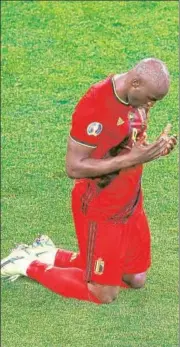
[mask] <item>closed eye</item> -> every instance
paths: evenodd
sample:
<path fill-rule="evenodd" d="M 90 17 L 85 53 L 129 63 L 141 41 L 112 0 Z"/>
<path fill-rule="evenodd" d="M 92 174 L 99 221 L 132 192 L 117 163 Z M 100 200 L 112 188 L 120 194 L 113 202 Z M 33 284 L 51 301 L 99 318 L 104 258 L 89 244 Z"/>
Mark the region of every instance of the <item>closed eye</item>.
<path fill-rule="evenodd" d="M 151 97 L 150 100 L 155 102 L 159 99 L 154 98 Z"/>

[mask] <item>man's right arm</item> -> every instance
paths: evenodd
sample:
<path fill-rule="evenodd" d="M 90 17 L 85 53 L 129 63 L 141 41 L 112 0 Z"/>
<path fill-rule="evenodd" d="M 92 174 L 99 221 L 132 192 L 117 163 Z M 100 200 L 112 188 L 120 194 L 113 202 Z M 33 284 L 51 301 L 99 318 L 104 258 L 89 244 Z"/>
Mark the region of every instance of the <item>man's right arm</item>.
<path fill-rule="evenodd" d="M 161 156 L 163 152 L 167 147 L 167 140 L 161 138 L 156 141 L 152 144 L 143 146 L 138 143 L 136 143 L 130 151 L 126 154 L 120 154 L 115 157 L 112 157 L 104 159 L 94 159 L 90 157 L 94 148 L 86 147 L 81 144 L 76 142 L 69 136 L 67 153 L 66 160 L 66 170 L 69 177 L 77 179 L 77 178 L 98 177 L 123 169 L 131 167 L 135 165 L 142 164 L 156 159 Z"/>

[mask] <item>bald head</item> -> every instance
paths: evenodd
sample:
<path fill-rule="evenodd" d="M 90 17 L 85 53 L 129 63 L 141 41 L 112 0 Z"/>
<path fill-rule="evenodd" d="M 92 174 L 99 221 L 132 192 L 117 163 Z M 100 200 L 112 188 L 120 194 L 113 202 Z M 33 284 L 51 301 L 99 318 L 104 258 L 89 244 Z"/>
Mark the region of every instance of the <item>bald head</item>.
<path fill-rule="evenodd" d="M 129 104 L 135 107 L 146 107 L 148 108 L 153 106 L 156 101 L 163 99 L 168 92 L 169 91 L 170 79 L 168 70 L 164 62 L 158 59 L 154 58 L 148 58 L 140 61 L 134 68 L 127 72 L 124 76 L 124 80 L 125 100 L 127 100 Z"/>
<path fill-rule="evenodd" d="M 159 94 L 165 95 L 168 91 L 170 83 L 170 79 L 168 70 L 164 62 L 158 59 L 154 58 L 149 58 L 141 60 L 134 68 L 133 71 L 135 75 L 141 79 L 142 79 L 149 82 L 154 89 L 159 92 Z"/>

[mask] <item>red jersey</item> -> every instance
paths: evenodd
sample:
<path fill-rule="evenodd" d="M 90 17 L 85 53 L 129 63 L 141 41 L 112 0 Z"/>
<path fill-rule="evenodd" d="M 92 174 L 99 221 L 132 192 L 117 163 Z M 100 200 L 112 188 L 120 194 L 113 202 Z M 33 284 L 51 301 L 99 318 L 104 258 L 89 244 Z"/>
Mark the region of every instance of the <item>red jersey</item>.
<path fill-rule="evenodd" d="M 80 144 L 94 148 L 91 154 L 91 158 L 100 159 L 113 154 L 113 149 L 120 147 L 121 152 L 126 151 L 126 146 L 131 147 L 138 137 L 141 137 L 146 129 L 146 125 L 147 119 L 145 110 L 136 109 L 126 104 L 117 96 L 112 75 L 104 80 L 92 86 L 82 98 L 76 107 L 72 117 L 72 127 L 70 133 L 71 138 Z M 120 171 L 114 176 L 110 174 L 110 183 L 102 189 L 97 186 L 101 179 L 85 179 L 89 184 L 91 192 L 91 199 L 88 201 L 88 193 L 84 198 L 88 203 L 88 207 L 93 213 L 98 211 L 99 216 L 111 217 L 117 214 L 120 208 L 123 216 L 128 215 L 137 200 L 137 195 L 140 191 L 140 183 L 142 171 L 142 164 L 135 167 Z M 95 193 L 92 194 L 92 189 Z"/>
<path fill-rule="evenodd" d="M 138 134 L 146 129 L 146 117 L 145 112 L 135 109 L 131 106 L 125 104 L 116 96 L 113 84 L 113 77 L 108 77 L 108 78 L 92 86 L 78 103 L 72 116 L 72 127 L 70 135 L 75 141 L 87 146 L 95 148 L 92 154 L 92 158 L 102 158 L 108 151 L 111 148 L 118 145 L 126 137 L 132 135 L 133 129 L 137 130 Z"/>

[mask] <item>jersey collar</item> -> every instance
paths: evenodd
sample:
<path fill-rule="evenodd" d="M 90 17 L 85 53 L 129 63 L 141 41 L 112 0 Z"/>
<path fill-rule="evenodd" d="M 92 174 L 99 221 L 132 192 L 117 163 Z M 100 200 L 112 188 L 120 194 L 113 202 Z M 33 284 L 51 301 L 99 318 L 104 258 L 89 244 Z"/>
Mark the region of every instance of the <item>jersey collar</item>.
<path fill-rule="evenodd" d="M 112 76 L 111 81 L 112 81 L 113 91 L 116 98 L 123 104 L 129 106 L 129 103 L 127 103 L 118 96 L 115 86 L 114 76 Z"/>

